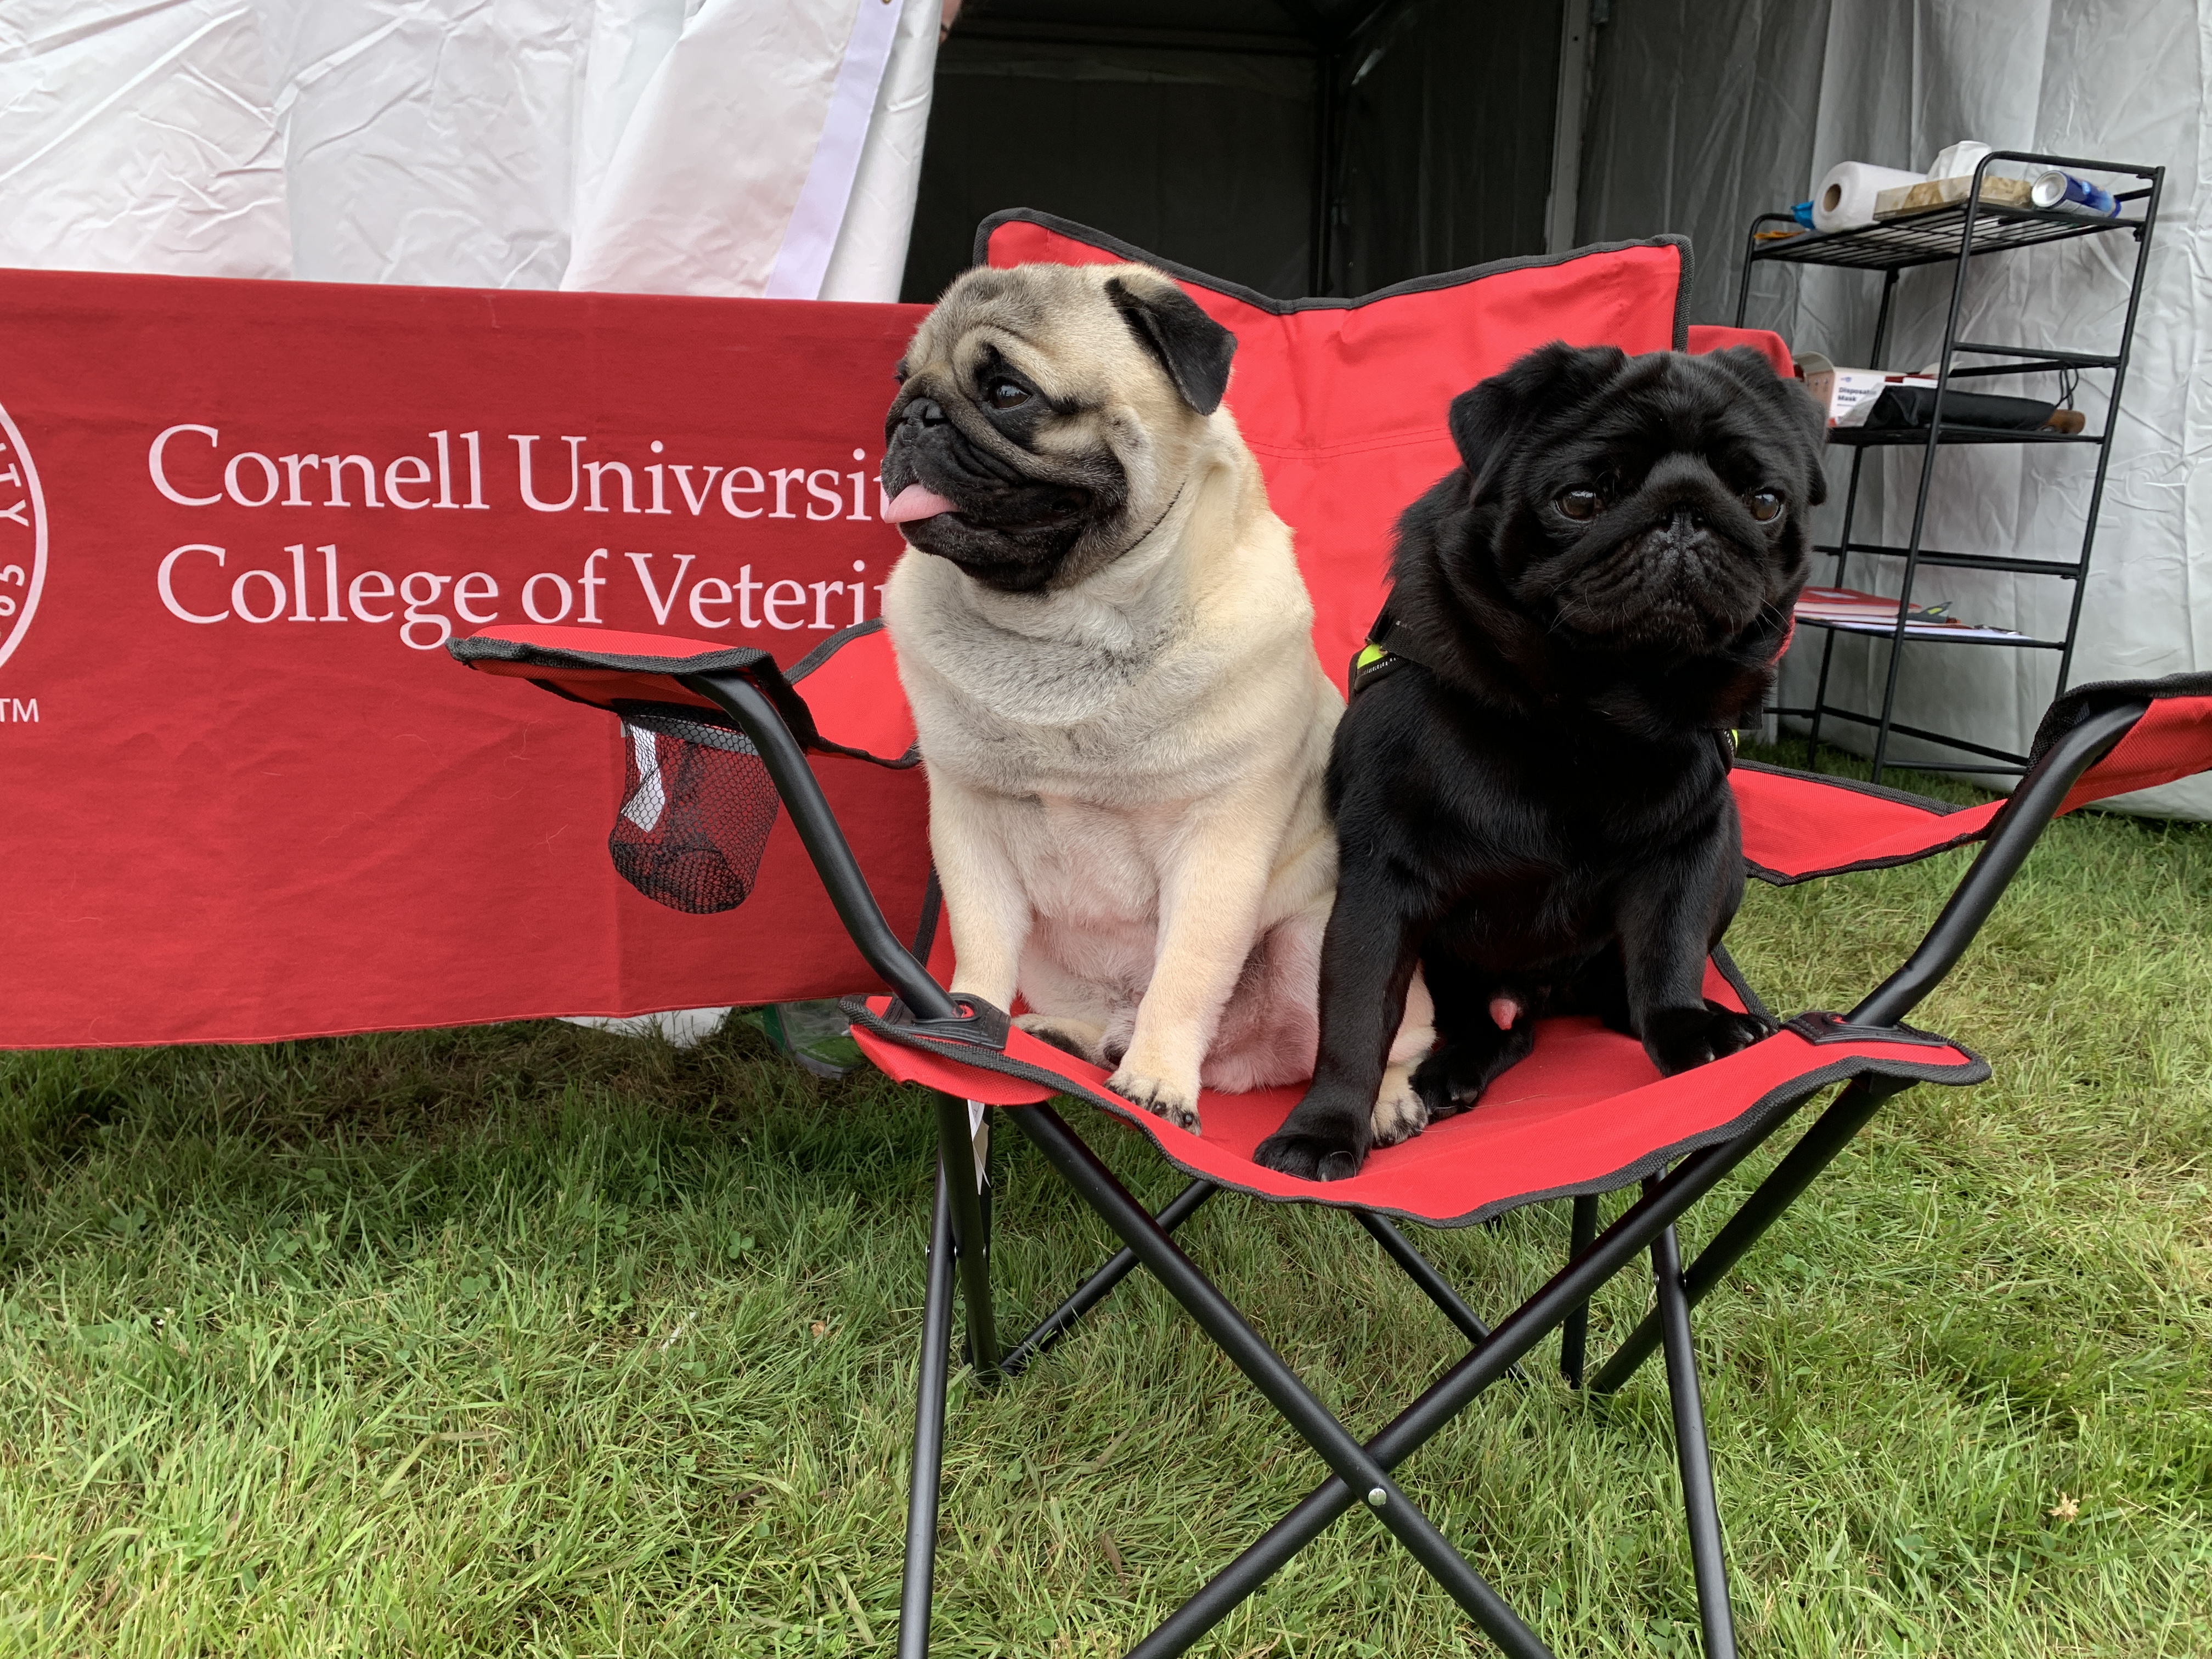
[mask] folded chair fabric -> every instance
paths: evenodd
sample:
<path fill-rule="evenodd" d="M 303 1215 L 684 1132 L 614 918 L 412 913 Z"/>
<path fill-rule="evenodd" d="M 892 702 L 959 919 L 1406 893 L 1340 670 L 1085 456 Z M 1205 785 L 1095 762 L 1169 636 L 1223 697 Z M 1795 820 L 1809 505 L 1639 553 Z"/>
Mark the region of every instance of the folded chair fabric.
<path fill-rule="evenodd" d="M 908 767 L 915 744 L 885 637 L 871 627 L 849 631 L 784 674 L 762 653 L 674 637 L 558 628 L 493 629 L 449 647 L 478 671 L 522 677 L 623 718 L 635 753 L 610 848 L 626 878 L 689 817 L 683 791 L 736 766 L 786 810 L 854 945 L 893 992 L 847 1000 L 861 1048 L 888 1074 L 930 1090 L 940 1132 L 897 1652 L 918 1659 L 927 1651 L 956 1285 L 965 1310 L 968 1358 L 986 1383 L 1019 1373 L 1139 1265 L 1157 1277 L 1316 1451 L 1328 1475 L 1306 1499 L 1130 1651 L 1146 1659 L 1183 1652 L 1343 1512 L 1359 1505 L 1406 1547 L 1504 1651 L 1531 1659 L 1549 1650 L 1399 1489 L 1389 1473 L 1557 1329 L 1565 1377 L 1581 1386 L 1589 1295 L 1648 1249 L 1657 1306 L 1588 1385 L 1609 1391 L 1662 1347 L 1706 1653 L 1735 1653 L 1724 1561 L 1691 1334 L 1690 1311 L 1888 1097 L 1916 1082 L 1975 1084 L 1989 1069 L 1971 1050 L 1904 1022 L 1959 959 L 2047 822 L 2062 811 L 2212 767 L 2212 676 L 2081 687 L 2052 706 L 2019 790 L 2008 800 L 1963 810 L 1893 791 L 1747 763 L 1734 771 L 1748 871 L 1778 884 L 1898 864 L 1980 842 L 1973 864 L 1921 946 L 1850 1013 L 1800 1013 L 1749 1050 L 1662 1079 L 1634 1041 L 1580 1018 L 1545 1021 L 1533 1055 L 1499 1080 L 1475 1109 L 1374 1155 L 1352 1181 L 1307 1183 L 1255 1166 L 1249 1153 L 1295 1103 L 1297 1089 L 1202 1097 L 1199 1133 L 1177 1131 L 1111 1093 L 1103 1073 L 1026 1036 L 1000 1010 L 948 994 L 933 906 L 911 946 L 889 929 L 806 759 L 807 750 Z M 1686 247 L 1665 240 L 1428 278 L 1360 301 L 1275 302 L 1157 261 L 1240 337 L 1231 404 L 1297 537 L 1325 662 L 1347 663 L 1379 601 L 1389 518 L 1453 462 L 1441 419 L 1449 394 L 1547 338 L 1679 347 Z M 1397 1419 L 1364 1444 L 1346 1431 L 1173 1242 L 1175 1227 L 1222 1189 L 1346 1209 L 1473 1346 Z M 989 1269 L 989 1133 L 994 1119 L 1016 1127 L 1123 1239 L 1125 1247 L 1010 1349 L 999 1343 Z M 1559 1276 L 1489 1327 L 1387 1218 L 1457 1225 L 1556 1197 L 1572 1198 L 1572 1246 Z M 1133 1122 L 1192 1182 L 1155 1217 L 1138 1206 L 1053 1108 L 1066 1095 Z M 1693 1264 L 1682 1263 L 1673 1223 L 1818 1093 L 1844 1085 Z M 994 262 L 1145 257 L 1097 234 L 1025 212 L 986 222 L 978 253 Z M 710 858 L 702 884 L 678 847 L 674 902 L 743 884 Z M 1735 1007 L 1766 1012 L 1723 953 L 1710 966 L 1706 994 Z M 1640 1181 L 1644 1194 L 1601 1232 L 1595 1195 Z"/>

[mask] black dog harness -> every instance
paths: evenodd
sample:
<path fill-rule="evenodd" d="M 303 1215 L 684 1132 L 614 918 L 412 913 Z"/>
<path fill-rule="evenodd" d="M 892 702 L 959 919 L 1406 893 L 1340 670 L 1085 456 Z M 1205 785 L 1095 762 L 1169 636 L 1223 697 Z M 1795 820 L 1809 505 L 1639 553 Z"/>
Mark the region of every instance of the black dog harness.
<path fill-rule="evenodd" d="M 1352 657 L 1347 678 L 1348 697 L 1355 697 L 1370 686 L 1410 665 L 1434 672 L 1432 665 L 1424 660 L 1406 631 L 1391 615 L 1387 605 L 1371 626 L 1362 648 Z"/>
<path fill-rule="evenodd" d="M 1434 665 L 1425 659 L 1407 630 L 1392 616 L 1387 604 L 1376 617 L 1363 646 L 1352 659 L 1347 678 L 1348 702 L 1380 681 L 1410 666 L 1435 674 Z M 1738 739 L 1734 727 L 1714 728 L 1712 733 L 1724 770 L 1733 770 L 1737 753 Z M 1794 615 L 1775 657 L 1778 663 L 1794 639 Z"/>

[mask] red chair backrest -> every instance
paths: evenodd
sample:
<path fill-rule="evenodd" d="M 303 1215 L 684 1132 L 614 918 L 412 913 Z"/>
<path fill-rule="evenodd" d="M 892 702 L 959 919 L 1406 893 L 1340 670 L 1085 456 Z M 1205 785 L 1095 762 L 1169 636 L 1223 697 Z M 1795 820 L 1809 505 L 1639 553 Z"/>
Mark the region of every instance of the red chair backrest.
<path fill-rule="evenodd" d="M 1663 237 L 1421 278 L 1355 301 L 1278 301 L 1206 276 L 1067 222 L 1023 210 L 988 221 L 981 252 L 994 267 L 1034 262 L 1080 264 L 1136 259 L 1166 271 L 1238 339 L 1227 402 L 1266 476 L 1273 509 L 1293 528 L 1300 564 L 1316 606 L 1316 647 L 1338 685 L 1384 599 L 1391 528 L 1401 512 L 1459 462 L 1444 422 L 1451 398 L 1533 349 L 1558 339 L 1574 344 L 1613 344 L 1632 353 L 1685 348 L 1689 247 L 1682 239 Z"/>

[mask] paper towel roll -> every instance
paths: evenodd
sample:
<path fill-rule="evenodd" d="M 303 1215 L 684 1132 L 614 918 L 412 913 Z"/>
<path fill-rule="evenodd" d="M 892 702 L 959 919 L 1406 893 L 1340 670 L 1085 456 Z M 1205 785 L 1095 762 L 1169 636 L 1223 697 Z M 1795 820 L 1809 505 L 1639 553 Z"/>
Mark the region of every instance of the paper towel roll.
<path fill-rule="evenodd" d="M 1874 222 L 1875 197 L 1881 190 L 1923 183 L 1923 174 L 1853 161 L 1837 165 L 1821 180 L 1813 193 L 1813 216 L 1816 230 L 1831 231 L 1858 228 Z"/>

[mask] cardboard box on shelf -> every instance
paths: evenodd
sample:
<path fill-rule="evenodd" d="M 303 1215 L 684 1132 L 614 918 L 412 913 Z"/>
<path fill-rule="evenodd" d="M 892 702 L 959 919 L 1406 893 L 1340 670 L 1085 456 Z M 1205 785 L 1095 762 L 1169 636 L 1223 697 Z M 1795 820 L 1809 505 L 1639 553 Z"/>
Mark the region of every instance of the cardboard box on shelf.
<path fill-rule="evenodd" d="M 1841 368 L 1824 363 L 1806 362 L 1802 383 L 1821 410 L 1826 425 L 1832 428 L 1863 425 L 1881 392 L 1891 386 L 1935 386 L 1932 377 L 1893 374 L 1878 370 Z"/>
<path fill-rule="evenodd" d="M 1875 196 L 1875 216 L 1877 221 L 1966 201 L 1972 192 L 1972 179 L 1970 174 L 1885 189 Z M 2033 206 L 2031 181 L 1991 173 L 1984 177 L 1981 198 L 1985 204 L 2014 207 Z"/>

